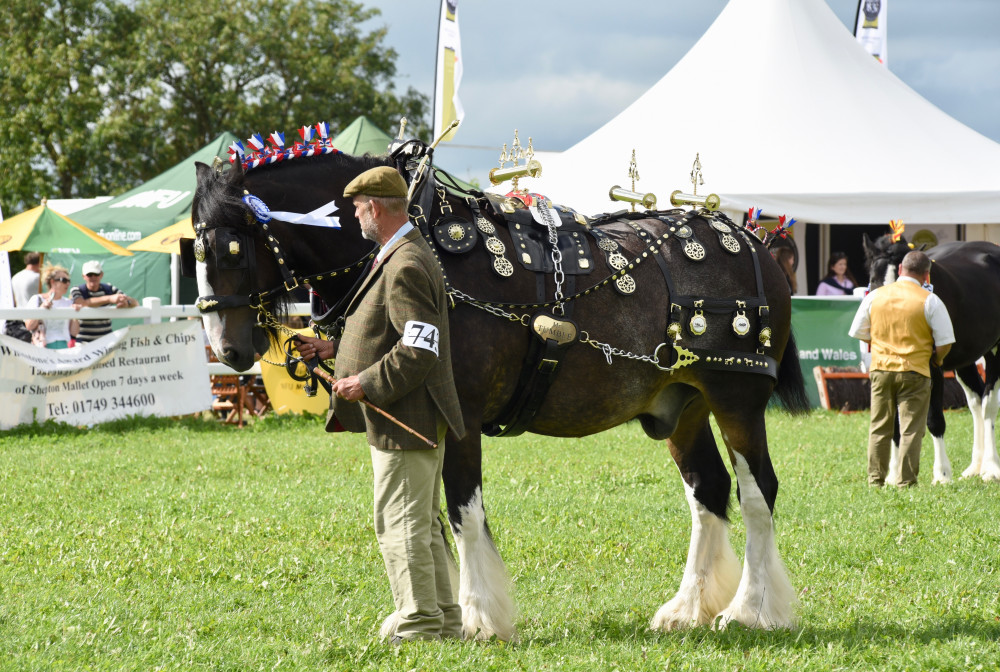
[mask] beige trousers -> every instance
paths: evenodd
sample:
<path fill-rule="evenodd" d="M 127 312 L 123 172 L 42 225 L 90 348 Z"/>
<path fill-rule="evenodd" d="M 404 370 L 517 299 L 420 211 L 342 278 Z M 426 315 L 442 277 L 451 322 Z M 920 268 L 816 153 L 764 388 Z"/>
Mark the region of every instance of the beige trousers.
<path fill-rule="evenodd" d="M 438 448 L 429 450 L 380 450 L 371 445 L 371 454 L 374 473 L 374 526 L 391 587 L 398 619 L 396 635 L 405 640 L 461 637 L 461 612 L 452 595 L 448 564 L 450 560 L 439 520 L 441 476 L 445 448 L 442 430 Z"/>
<path fill-rule="evenodd" d="M 868 454 L 868 474 L 869 484 L 882 486 L 888 470 L 895 415 L 898 407 L 900 430 L 899 459 L 901 474 L 899 485 L 904 486 L 917 484 L 922 439 L 925 433 L 931 390 L 931 379 L 915 372 L 899 372 L 871 371 L 869 376 L 871 385 L 871 415 Z"/>

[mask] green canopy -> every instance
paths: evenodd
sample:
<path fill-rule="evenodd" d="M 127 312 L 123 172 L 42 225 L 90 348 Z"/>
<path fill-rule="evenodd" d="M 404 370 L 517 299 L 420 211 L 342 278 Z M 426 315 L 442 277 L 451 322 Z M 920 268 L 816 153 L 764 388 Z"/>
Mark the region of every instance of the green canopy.
<path fill-rule="evenodd" d="M 115 198 L 73 213 L 74 220 L 119 245 L 126 246 L 189 216 L 196 184 L 195 162 L 199 161 L 210 165 L 216 156 L 226 158 L 228 146 L 237 139 L 232 133 L 222 133 L 210 143 L 162 174 Z M 69 268 L 74 284 L 82 284 L 81 265 L 92 259 L 102 261 L 104 270 L 104 281 L 140 300 L 146 297 L 159 297 L 163 303 L 169 303 L 171 298 L 170 256 L 153 252 L 138 252 L 132 257 L 118 257 L 107 255 L 52 254 L 50 259 Z"/>
<path fill-rule="evenodd" d="M 339 134 L 333 138 L 333 146 L 343 152 L 356 156 L 366 154 L 379 155 L 386 154 L 389 144 L 395 139 L 375 125 L 370 119 L 363 115 L 358 117 Z M 444 171 L 459 186 L 467 190 L 475 189 L 472 185 Z M 439 171 L 443 170 L 438 166 Z"/>
<path fill-rule="evenodd" d="M 131 256 L 131 252 L 116 244 L 102 238 L 89 229 L 81 226 L 67 217 L 52 210 L 44 204 L 0 222 L 0 251 L 29 250 L 48 254 L 60 252 L 82 254 L 115 254 Z"/>
<path fill-rule="evenodd" d="M 368 153 L 374 155 L 386 154 L 393 137 L 379 128 L 365 116 L 360 115 L 332 139 L 333 146 L 344 153 L 359 156 Z"/>

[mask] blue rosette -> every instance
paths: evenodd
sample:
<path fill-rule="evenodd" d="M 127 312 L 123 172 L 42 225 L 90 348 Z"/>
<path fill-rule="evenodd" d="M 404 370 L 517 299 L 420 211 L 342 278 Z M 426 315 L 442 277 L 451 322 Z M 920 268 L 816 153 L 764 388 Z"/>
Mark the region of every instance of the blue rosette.
<path fill-rule="evenodd" d="M 258 197 L 251 194 L 243 196 L 243 201 L 251 211 L 259 222 L 263 223 L 267 223 L 272 219 L 270 211 L 264 202 Z"/>

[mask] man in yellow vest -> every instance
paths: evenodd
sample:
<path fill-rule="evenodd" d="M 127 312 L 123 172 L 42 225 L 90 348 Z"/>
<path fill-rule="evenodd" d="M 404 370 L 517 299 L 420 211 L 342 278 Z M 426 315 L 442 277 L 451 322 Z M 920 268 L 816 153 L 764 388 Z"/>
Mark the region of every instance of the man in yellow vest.
<path fill-rule="evenodd" d="M 871 415 L 868 454 L 868 480 L 870 485 L 881 487 L 887 475 L 894 422 L 898 406 L 900 432 L 899 459 L 901 474 L 899 486 L 917 485 L 922 438 L 925 432 L 931 389 L 930 367 L 932 358 L 939 367 L 956 339 L 947 309 L 940 299 L 921 285 L 929 283 L 932 262 L 924 252 L 910 251 L 898 267 L 898 280 L 869 293 L 863 300 L 850 327 L 849 335 L 870 344 Z"/>

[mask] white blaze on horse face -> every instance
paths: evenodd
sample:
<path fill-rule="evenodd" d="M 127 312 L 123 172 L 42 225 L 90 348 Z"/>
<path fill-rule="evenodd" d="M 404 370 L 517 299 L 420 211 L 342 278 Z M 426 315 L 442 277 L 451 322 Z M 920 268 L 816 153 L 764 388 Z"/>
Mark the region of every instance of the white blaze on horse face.
<path fill-rule="evenodd" d="M 459 603 L 462 609 L 464 639 L 488 640 L 494 633 L 500 640 L 509 641 L 515 637 L 515 609 L 509 594 L 510 579 L 505 566 L 487 531 L 481 489 L 477 487 L 469 503 L 459 508 L 462 522 L 454 527 L 454 536 L 460 560 L 460 576 Z"/>
<path fill-rule="evenodd" d="M 883 282 L 884 285 L 889 285 L 895 282 L 897 278 L 897 268 L 890 263 L 887 265 Z"/>
<path fill-rule="evenodd" d="M 745 458 L 741 454 L 734 452 L 733 464 L 740 490 L 740 505 L 746 527 L 746 552 L 742 577 L 737 592 L 729 606 L 721 613 L 720 628 L 734 620 L 750 627 L 766 629 L 791 628 L 797 624 L 796 610 L 797 599 L 777 550 L 771 513 Z"/>
<path fill-rule="evenodd" d="M 740 565 L 728 539 L 728 523 L 711 512 L 695 498 L 694 490 L 685 480 L 684 487 L 692 517 L 692 532 L 685 570 L 678 592 L 673 598 L 659 608 L 650 624 L 651 629 L 667 631 L 708 624 L 730 603 L 737 589 L 740 578 Z"/>
<path fill-rule="evenodd" d="M 213 351 L 217 357 L 221 350 L 221 345 L 223 329 L 222 321 L 218 311 L 202 313 L 203 324 L 207 334 Z M 211 296 L 216 293 L 210 284 L 207 277 L 208 270 L 206 264 L 199 261 L 196 265 L 196 274 L 199 296 Z"/>

